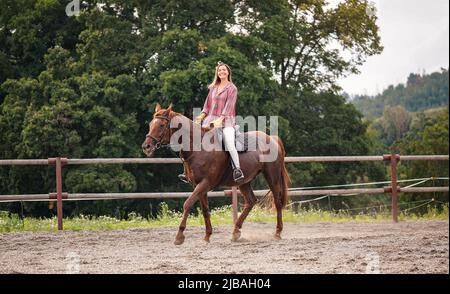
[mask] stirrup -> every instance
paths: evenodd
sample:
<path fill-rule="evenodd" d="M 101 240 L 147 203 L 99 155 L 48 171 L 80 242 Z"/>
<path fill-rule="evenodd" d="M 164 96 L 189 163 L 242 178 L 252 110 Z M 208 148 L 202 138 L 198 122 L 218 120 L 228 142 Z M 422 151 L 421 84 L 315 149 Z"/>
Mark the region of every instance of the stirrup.
<path fill-rule="evenodd" d="M 189 184 L 189 180 L 187 178 L 185 174 L 179 174 L 178 177 L 182 182 Z"/>
<path fill-rule="evenodd" d="M 235 168 L 233 172 L 233 178 L 235 182 L 241 182 L 244 178 L 244 176 L 242 170 L 239 168 Z"/>

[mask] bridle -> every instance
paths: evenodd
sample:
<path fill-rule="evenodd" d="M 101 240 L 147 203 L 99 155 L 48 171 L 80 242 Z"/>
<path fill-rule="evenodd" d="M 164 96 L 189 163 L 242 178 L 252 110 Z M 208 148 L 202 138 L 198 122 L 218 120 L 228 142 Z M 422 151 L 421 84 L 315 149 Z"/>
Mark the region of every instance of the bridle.
<path fill-rule="evenodd" d="M 165 116 L 155 116 L 154 119 L 156 118 L 160 118 L 165 120 L 168 122 L 160 138 L 158 139 L 153 136 L 149 134 L 146 135 L 146 138 L 150 138 L 155 142 L 154 146 L 150 152 L 153 152 L 161 148 L 168 148 L 172 151 L 173 151 L 170 147 L 172 146 L 169 139 L 169 142 L 163 144 L 162 141 L 167 130 L 169 130 L 169 138 L 171 137 L 170 130 L 170 122 L 171 122 L 170 118 L 169 118 Z M 189 158 L 183 158 L 183 157 L 180 149 L 180 152 L 178 156 L 183 162 L 188 160 L 194 155 L 193 151 L 190 156 L 187 157 Z"/>
<path fill-rule="evenodd" d="M 166 148 L 171 146 L 170 141 L 168 142 L 170 143 L 163 143 L 162 141 L 168 129 L 169 131 L 169 138 L 170 136 L 170 118 L 169 118 L 165 116 L 155 116 L 154 119 L 157 118 L 163 119 L 167 121 L 169 123 L 167 123 L 163 132 L 160 138 L 158 139 L 153 136 L 149 134 L 146 135 L 146 138 L 150 138 L 155 142 L 154 146 L 151 151 L 153 151 L 157 150 L 161 148 Z"/>

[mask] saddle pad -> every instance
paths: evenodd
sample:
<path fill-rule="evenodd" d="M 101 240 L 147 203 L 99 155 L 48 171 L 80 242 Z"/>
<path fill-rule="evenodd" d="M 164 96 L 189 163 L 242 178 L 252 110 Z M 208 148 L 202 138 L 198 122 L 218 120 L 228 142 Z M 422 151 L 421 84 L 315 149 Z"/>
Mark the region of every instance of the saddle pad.
<path fill-rule="evenodd" d="M 247 152 L 248 150 L 248 135 L 249 134 L 245 133 L 236 132 L 235 144 L 237 152 Z"/>

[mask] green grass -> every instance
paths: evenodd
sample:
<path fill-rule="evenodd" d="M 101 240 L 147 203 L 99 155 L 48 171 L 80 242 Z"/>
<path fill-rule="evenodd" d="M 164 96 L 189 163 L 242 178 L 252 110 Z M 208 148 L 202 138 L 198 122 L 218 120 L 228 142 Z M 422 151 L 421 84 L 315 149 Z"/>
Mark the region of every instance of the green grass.
<path fill-rule="evenodd" d="M 181 213 L 169 210 L 168 205 L 162 202 L 157 218 L 148 220 L 135 213 L 129 213 L 127 220 L 120 220 L 112 217 L 102 216 L 98 217 L 84 216 L 83 215 L 73 218 L 65 218 L 63 221 L 64 229 L 75 231 L 109 229 L 122 229 L 141 228 L 159 226 L 178 226 L 181 219 Z M 372 215 L 363 214 L 357 215 L 352 215 L 347 211 L 332 212 L 321 210 L 315 210 L 301 211 L 297 214 L 291 210 L 285 210 L 283 213 L 283 221 L 289 223 L 322 222 L 331 222 L 335 223 L 353 221 L 373 222 L 380 221 L 390 221 L 391 219 L 389 212 Z M 28 218 L 21 219 L 15 214 L 8 216 L 8 212 L 0 212 L 0 233 L 11 232 L 31 231 L 35 232 L 44 231 L 57 231 L 57 221 L 56 217 L 39 219 L 26 217 Z M 411 212 L 399 214 L 399 221 L 412 220 L 449 220 L 449 207 L 446 203 L 441 210 L 437 210 L 434 206 L 429 205 L 426 213 L 419 216 Z M 231 206 L 225 206 L 211 210 L 211 221 L 213 225 L 233 224 Z M 276 213 L 256 206 L 251 212 L 245 222 L 255 222 L 276 223 Z M 204 226 L 204 219 L 199 210 L 197 213 L 190 215 L 188 219 L 188 225 L 195 226 Z"/>

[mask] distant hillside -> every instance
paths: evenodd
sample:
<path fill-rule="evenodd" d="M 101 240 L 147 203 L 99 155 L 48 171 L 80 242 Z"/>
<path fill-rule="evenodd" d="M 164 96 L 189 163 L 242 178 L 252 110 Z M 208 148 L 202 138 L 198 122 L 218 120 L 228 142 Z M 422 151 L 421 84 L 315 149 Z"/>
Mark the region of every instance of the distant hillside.
<path fill-rule="evenodd" d="M 351 101 L 355 106 L 365 117 L 372 118 L 382 116 L 385 106 L 393 106 L 400 105 L 404 107 L 407 111 L 412 112 L 420 111 L 433 108 L 441 107 L 449 105 L 449 76 L 448 69 L 442 69 L 441 71 L 423 75 L 411 73 L 408 78 L 406 85 L 400 84 L 394 87 L 393 85 L 390 86 L 380 94 L 376 96 L 356 96 Z"/>

